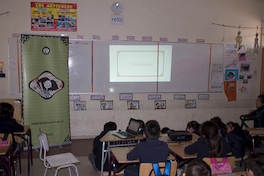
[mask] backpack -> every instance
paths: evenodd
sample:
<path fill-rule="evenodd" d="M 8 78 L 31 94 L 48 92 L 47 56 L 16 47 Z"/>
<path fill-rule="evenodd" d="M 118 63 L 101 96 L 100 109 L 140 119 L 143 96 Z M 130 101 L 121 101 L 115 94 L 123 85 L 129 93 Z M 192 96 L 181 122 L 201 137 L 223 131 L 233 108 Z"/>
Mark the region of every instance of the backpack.
<path fill-rule="evenodd" d="M 228 164 L 228 160 L 227 157 L 223 157 L 222 160 L 223 161 L 218 163 L 216 159 L 217 158 L 210 158 L 211 164 L 211 174 L 214 175 L 212 174 L 217 174 L 232 173 L 232 169 L 229 163 Z"/>
<path fill-rule="evenodd" d="M 165 169 L 163 174 L 161 174 L 160 168 L 158 164 L 159 163 L 152 163 L 153 168 L 150 173 L 149 176 L 153 173 L 151 172 L 154 171 L 155 175 L 156 176 L 170 176 L 170 172 L 171 164 L 170 162 L 166 162 L 165 167 Z M 160 167 L 163 168 L 164 168 L 164 167 Z"/>

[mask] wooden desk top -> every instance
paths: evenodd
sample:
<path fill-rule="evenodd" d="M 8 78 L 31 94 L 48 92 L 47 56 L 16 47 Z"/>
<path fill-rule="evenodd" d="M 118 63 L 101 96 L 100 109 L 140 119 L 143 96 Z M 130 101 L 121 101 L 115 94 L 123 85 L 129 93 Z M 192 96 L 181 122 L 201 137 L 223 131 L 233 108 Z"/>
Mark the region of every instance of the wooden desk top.
<path fill-rule="evenodd" d="M 24 129 L 24 131 L 22 132 L 14 132 L 15 135 L 22 135 L 20 134 L 25 135 L 30 127 L 30 125 L 23 125 Z"/>
<path fill-rule="evenodd" d="M 100 142 L 108 142 L 123 141 L 136 140 L 140 140 L 144 139 L 143 135 L 140 135 L 140 134 L 136 137 L 135 138 L 131 138 L 123 139 L 116 136 L 111 133 L 116 132 L 114 131 L 108 131 L 100 140 Z"/>
<path fill-rule="evenodd" d="M 0 146 L 0 155 L 6 155 L 11 145 L 10 143 L 9 145 L 5 146 Z"/>
<path fill-rule="evenodd" d="M 168 145 L 169 149 L 180 157 L 184 159 L 186 159 L 197 158 L 197 154 L 190 155 L 186 154 L 185 153 L 184 151 L 185 147 L 189 145 L 190 144 L 181 144 L 179 145 Z"/>
<path fill-rule="evenodd" d="M 249 131 L 249 134 L 254 136 L 255 135 L 259 135 L 264 136 L 264 128 L 245 128 L 245 130 Z"/>
<path fill-rule="evenodd" d="M 136 160 L 131 161 L 127 160 L 127 153 L 128 153 L 135 147 L 114 147 L 110 148 L 110 149 L 112 153 L 115 157 L 119 164 L 120 163 L 125 163 L 123 164 L 127 163 L 125 164 L 132 163 L 138 163 L 139 161 L 138 159 Z M 174 156 L 170 154 L 170 157 L 169 155 L 168 160 L 175 160 L 175 157 Z"/>

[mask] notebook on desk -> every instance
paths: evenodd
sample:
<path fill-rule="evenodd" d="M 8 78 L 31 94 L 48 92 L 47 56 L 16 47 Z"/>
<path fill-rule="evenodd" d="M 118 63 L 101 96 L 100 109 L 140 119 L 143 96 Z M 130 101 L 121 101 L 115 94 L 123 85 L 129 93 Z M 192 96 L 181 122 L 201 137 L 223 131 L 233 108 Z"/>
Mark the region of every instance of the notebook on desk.
<path fill-rule="evenodd" d="M 114 135 L 119 137 L 123 139 L 129 138 L 133 138 L 137 136 L 139 134 L 139 130 L 142 124 L 142 122 L 138 121 L 135 119 L 131 118 L 128 124 L 126 131 L 124 131 L 120 130 L 112 133 Z"/>

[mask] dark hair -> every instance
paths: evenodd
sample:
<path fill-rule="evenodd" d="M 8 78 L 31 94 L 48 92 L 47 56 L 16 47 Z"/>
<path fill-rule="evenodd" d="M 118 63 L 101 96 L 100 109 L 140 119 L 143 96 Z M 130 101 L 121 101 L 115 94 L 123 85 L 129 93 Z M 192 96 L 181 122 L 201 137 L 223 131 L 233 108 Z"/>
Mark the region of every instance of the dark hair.
<path fill-rule="evenodd" d="M 196 131 L 198 132 L 199 130 L 200 124 L 196 121 L 191 121 L 187 123 L 187 128 L 192 128 Z"/>
<path fill-rule="evenodd" d="M 222 122 L 221 118 L 217 116 L 217 117 L 212 118 L 210 121 L 215 122 L 220 130 L 222 137 L 224 137 L 224 139 L 227 135 L 227 130 L 226 125 Z"/>
<path fill-rule="evenodd" d="M 144 131 L 146 135 L 147 139 L 152 140 L 158 139 L 158 138 L 160 134 L 160 128 L 159 123 L 155 120 L 149 120 L 146 124 L 145 129 L 144 127 Z"/>
<path fill-rule="evenodd" d="M 203 135 L 208 139 L 210 140 L 206 141 L 205 141 L 207 148 L 208 151 L 210 155 L 210 157 L 221 157 L 222 155 L 223 148 L 223 144 L 221 138 L 218 134 L 218 128 L 217 124 L 211 121 L 207 121 L 202 124 L 200 133 L 203 137 Z"/>
<path fill-rule="evenodd" d="M 195 159 L 191 161 L 190 161 L 185 169 L 185 172 L 186 176 L 211 176 L 211 170 L 208 164 L 203 161 L 204 160 L 199 159 Z"/>
<path fill-rule="evenodd" d="M 257 176 L 264 175 L 264 153 L 259 152 L 257 153 L 252 153 L 252 154 L 248 156 L 248 158 L 246 162 L 246 170 L 251 170 L 255 176 Z"/>
<path fill-rule="evenodd" d="M 14 109 L 12 105 L 8 103 L 3 103 L 5 102 L 1 103 L 0 104 L 0 117 L 7 117 L 11 118 L 13 117 Z"/>
<path fill-rule="evenodd" d="M 229 122 L 225 125 L 229 125 L 227 126 L 232 127 L 237 130 L 242 130 L 239 124 L 237 123 L 235 123 L 231 121 Z"/>
<path fill-rule="evenodd" d="M 104 126 L 104 131 L 115 130 L 117 129 L 117 126 L 115 122 L 107 122 Z"/>
<path fill-rule="evenodd" d="M 161 133 L 164 134 L 168 134 L 170 131 L 171 130 L 167 127 L 165 127 L 161 129 Z"/>
<path fill-rule="evenodd" d="M 264 102 L 264 94 L 262 94 L 257 97 L 260 98 L 262 105 Z"/>

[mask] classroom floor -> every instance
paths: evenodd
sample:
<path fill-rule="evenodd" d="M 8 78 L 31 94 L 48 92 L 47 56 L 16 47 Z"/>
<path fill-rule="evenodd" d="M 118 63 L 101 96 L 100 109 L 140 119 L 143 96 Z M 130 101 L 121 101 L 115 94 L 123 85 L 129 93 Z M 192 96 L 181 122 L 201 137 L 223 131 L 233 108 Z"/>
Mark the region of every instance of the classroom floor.
<path fill-rule="evenodd" d="M 93 139 L 81 139 L 77 140 L 72 140 L 72 144 L 70 145 L 66 145 L 58 147 L 54 147 L 50 148 L 50 150 L 49 155 L 61 153 L 66 152 L 70 152 L 74 154 L 80 161 L 80 165 L 77 165 L 79 171 L 79 175 L 82 176 L 99 176 L 98 172 L 94 170 L 92 165 L 91 164 L 88 159 L 88 155 L 92 152 L 93 146 Z M 43 175 L 45 169 L 43 163 L 40 161 L 39 156 L 39 151 L 37 150 L 33 150 L 33 165 L 31 165 L 31 170 L 30 168 L 31 174 L 29 175 L 34 176 Z M 22 174 L 19 173 L 16 175 L 21 176 L 27 176 L 27 151 L 23 151 L 21 155 L 22 162 Z M 234 171 L 237 172 L 244 171 L 244 166 L 240 167 L 239 166 L 238 161 L 235 166 Z M 67 170 L 61 170 L 58 175 L 69 175 Z M 55 174 L 52 170 L 48 170 L 47 176 L 51 176 Z M 75 176 L 75 172 L 72 172 L 72 175 Z"/>

